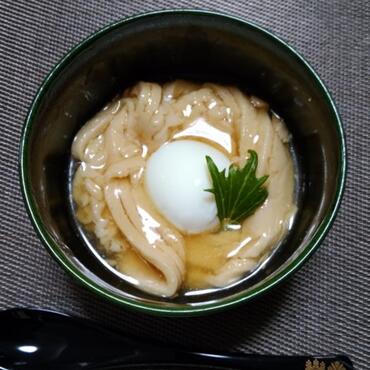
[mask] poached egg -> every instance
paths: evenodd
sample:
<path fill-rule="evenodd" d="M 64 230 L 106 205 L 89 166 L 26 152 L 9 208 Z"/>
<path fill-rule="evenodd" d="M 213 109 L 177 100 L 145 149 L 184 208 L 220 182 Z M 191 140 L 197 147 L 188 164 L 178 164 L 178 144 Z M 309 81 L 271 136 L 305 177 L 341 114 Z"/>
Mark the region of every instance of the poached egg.
<path fill-rule="evenodd" d="M 213 186 L 206 161 L 206 155 L 211 157 L 220 171 L 230 166 L 230 161 L 222 152 L 207 144 L 193 140 L 177 140 L 163 145 L 149 157 L 145 173 L 145 183 L 147 191 L 158 210 L 168 221 L 182 231 L 188 234 L 194 234 L 204 232 L 215 228 L 218 224 L 216 203 L 213 194 L 205 191 Z"/>

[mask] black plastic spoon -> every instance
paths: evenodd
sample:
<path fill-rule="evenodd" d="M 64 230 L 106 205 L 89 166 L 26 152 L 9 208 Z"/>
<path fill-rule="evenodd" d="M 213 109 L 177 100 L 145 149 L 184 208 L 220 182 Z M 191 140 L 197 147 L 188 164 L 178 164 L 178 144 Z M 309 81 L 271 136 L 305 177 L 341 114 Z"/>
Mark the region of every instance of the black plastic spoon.
<path fill-rule="evenodd" d="M 52 370 L 103 369 L 158 369 L 162 370 L 187 369 L 211 369 L 215 370 L 228 369 L 267 370 L 280 369 L 284 370 L 331 369 L 329 366 L 337 366 L 332 369 L 349 370 L 353 368 L 351 361 L 345 356 L 278 356 L 207 353 L 186 351 L 148 343 L 137 338 L 127 337 L 121 333 L 106 329 L 95 323 L 84 319 L 71 317 L 64 314 L 44 310 L 28 309 L 11 309 L 0 313 L 0 370 L 18 369 L 37 370 L 48 369 Z M 322 367 L 313 367 L 317 364 Z"/>

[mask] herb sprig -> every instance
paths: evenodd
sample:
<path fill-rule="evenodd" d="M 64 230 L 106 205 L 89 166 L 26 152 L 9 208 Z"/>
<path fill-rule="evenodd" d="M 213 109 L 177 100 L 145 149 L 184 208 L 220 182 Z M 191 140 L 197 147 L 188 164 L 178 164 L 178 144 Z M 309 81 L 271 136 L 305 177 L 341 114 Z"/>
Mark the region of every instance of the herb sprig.
<path fill-rule="evenodd" d="M 266 182 L 268 175 L 263 176 L 259 178 L 255 177 L 258 164 L 258 156 L 255 151 L 249 150 L 250 155 L 243 168 L 239 168 L 236 164 L 231 164 L 227 174 L 225 168 L 220 172 L 211 157 L 206 156 L 207 165 L 212 179 L 213 188 L 204 190 L 214 194 L 217 207 L 217 215 L 223 229 L 227 230 L 230 225 L 241 223 L 244 219 L 253 214 L 257 209 L 266 199 L 268 195 L 268 190 L 262 185 Z"/>

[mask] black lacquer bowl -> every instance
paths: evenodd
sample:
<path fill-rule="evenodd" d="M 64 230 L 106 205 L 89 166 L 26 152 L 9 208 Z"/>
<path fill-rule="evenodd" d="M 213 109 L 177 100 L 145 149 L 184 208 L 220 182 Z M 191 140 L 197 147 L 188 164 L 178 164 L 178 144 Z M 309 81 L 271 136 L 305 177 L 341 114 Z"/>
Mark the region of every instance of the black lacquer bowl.
<path fill-rule="evenodd" d="M 65 270 L 98 295 L 125 306 L 151 313 L 170 315 L 191 315 L 211 312 L 244 302 L 268 290 L 300 267 L 319 245 L 333 222 L 343 192 L 346 162 L 343 129 L 333 101 L 319 77 L 302 57 L 283 41 L 267 31 L 242 19 L 204 11 L 177 10 L 151 13 L 122 20 L 99 31 L 72 49 L 53 69 L 40 88 L 29 112 L 22 135 L 20 159 L 21 183 L 26 205 L 34 226 L 44 244 Z M 72 139 L 80 127 L 118 92 L 140 80 L 159 81 L 173 80 L 177 78 L 236 84 L 241 88 L 267 101 L 275 112 L 284 118 L 293 138 L 292 144 L 297 164 L 297 187 L 299 211 L 292 229 L 282 245 L 265 263 L 263 267 L 239 283 L 219 291 L 189 297 L 182 295 L 172 299 L 164 299 L 148 295 L 127 284 L 106 268 L 93 255 L 75 232 L 68 207 L 67 181 Z"/>

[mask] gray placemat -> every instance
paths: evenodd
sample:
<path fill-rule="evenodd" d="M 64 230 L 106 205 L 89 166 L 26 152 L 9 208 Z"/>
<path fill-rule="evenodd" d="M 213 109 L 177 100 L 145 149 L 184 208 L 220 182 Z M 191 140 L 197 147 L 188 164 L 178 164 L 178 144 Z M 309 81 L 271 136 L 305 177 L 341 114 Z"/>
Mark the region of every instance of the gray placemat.
<path fill-rule="evenodd" d="M 126 332 L 171 343 L 186 345 L 195 343 L 198 348 L 225 350 L 235 349 L 247 352 L 270 353 L 347 353 L 352 357 L 358 369 L 370 368 L 370 247 L 369 243 L 370 195 L 369 161 L 370 157 L 370 5 L 368 1 L 254 0 L 250 1 L 214 0 L 182 1 L 176 0 L 88 1 L 32 1 L 28 0 L 8 1 L 0 0 L 0 123 L 1 127 L 0 188 L 1 209 L 0 236 L 0 309 L 15 306 L 34 306 L 62 310 L 102 321 L 123 328 Z M 335 98 L 346 127 L 349 162 L 349 170 L 346 192 L 339 215 L 325 242 L 307 264 L 285 284 L 260 300 L 227 312 L 207 317 L 186 319 L 154 318 L 126 311 L 97 298 L 69 278 L 50 257 L 36 237 L 28 219 L 21 196 L 18 179 L 18 147 L 22 124 L 31 101 L 44 76 L 62 55 L 77 42 L 98 28 L 114 20 L 143 11 L 176 7 L 192 7 L 213 9 L 248 18 L 274 31 L 301 51 L 322 76 Z"/>

